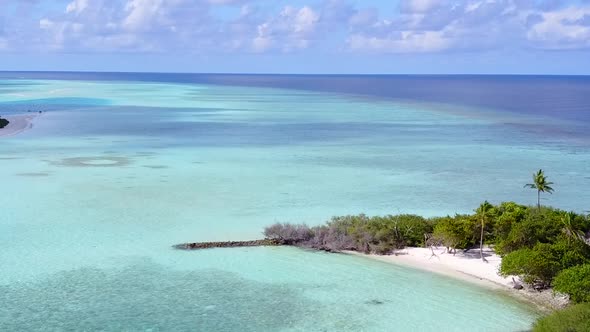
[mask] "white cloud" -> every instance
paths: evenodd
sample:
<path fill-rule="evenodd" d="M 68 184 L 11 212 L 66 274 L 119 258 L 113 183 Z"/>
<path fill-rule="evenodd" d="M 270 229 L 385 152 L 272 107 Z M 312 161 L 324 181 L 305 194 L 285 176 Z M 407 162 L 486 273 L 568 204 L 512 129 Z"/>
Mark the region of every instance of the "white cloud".
<path fill-rule="evenodd" d="M 244 2 L 243 0 L 207 0 L 208 3 L 214 5 L 231 5 L 240 4 Z"/>
<path fill-rule="evenodd" d="M 347 41 L 348 49 L 354 51 L 419 53 L 452 50 L 472 51 L 512 45 L 515 39 L 523 35 L 525 29 L 520 17 L 516 14 L 514 0 L 457 0 L 453 1 L 447 0 L 432 1 L 428 0 L 408 0 L 400 2 L 400 12 L 386 19 L 379 18 L 371 20 L 364 20 L 364 24 L 350 24 L 351 33 Z"/>
<path fill-rule="evenodd" d="M 416 31 L 402 31 L 398 34 L 384 37 L 377 37 L 358 34 L 352 34 L 348 40 L 349 48 L 354 51 L 364 51 L 386 53 L 414 53 L 437 52 L 449 49 L 452 45 L 452 40 L 444 36 L 444 32 L 438 31 L 414 32 Z"/>
<path fill-rule="evenodd" d="M 125 11 L 128 13 L 122 23 L 123 27 L 129 30 L 140 30 L 149 29 L 154 20 L 158 19 L 158 16 L 162 9 L 163 0 L 129 0 L 125 7 Z"/>
<path fill-rule="evenodd" d="M 85 10 L 88 6 L 88 0 L 74 0 L 67 5 L 66 9 L 66 13 L 74 13 L 78 14 Z"/>
<path fill-rule="evenodd" d="M 401 10 L 406 12 L 421 13 L 427 12 L 440 6 L 446 5 L 446 0 L 402 0 L 400 3 Z"/>
<path fill-rule="evenodd" d="M 3 39 L 3 47 L 66 50 L 73 52 L 102 51 L 160 52 L 177 51 L 202 53 L 231 52 L 291 52 L 312 49 L 317 52 L 329 52 L 345 50 L 357 52 L 405 52 L 480 51 L 490 49 L 516 50 L 525 48 L 560 49 L 575 49 L 590 48 L 590 5 L 582 5 L 582 0 L 565 7 L 561 1 L 539 2 L 532 0 L 400 0 L 398 11 L 387 14 L 376 9 L 354 4 L 348 0 L 322 0 L 314 6 L 283 6 L 278 11 L 260 1 L 254 5 L 252 0 L 68 0 L 58 13 L 32 15 L 27 19 L 10 19 L 12 12 L 0 11 L 0 35 Z M 241 5 L 228 10 L 214 7 Z M 37 4 L 36 0 L 26 3 Z"/>
<path fill-rule="evenodd" d="M 527 33 L 527 38 L 537 46 L 542 48 L 553 49 L 577 49 L 590 47 L 590 25 L 584 23 L 584 19 L 590 16 L 590 7 L 571 7 L 563 9 L 549 12 L 540 13 L 541 20 L 535 24 L 532 25 Z"/>
<path fill-rule="evenodd" d="M 189 45 L 194 50 L 215 43 L 217 31 L 217 26 L 213 24 L 208 12 L 208 5 L 206 0 L 80 0 L 76 0 L 69 3 L 65 9 L 65 14 L 43 17 L 39 22 L 40 36 L 44 43 L 41 47 L 48 49 L 67 49 L 71 51 L 133 51 L 137 52 L 154 51 L 164 51 Z"/>
<path fill-rule="evenodd" d="M 319 15 L 309 7 L 305 6 L 298 11 L 296 11 L 291 7 L 285 10 L 281 15 L 288 19 L 292 17 L 293 27 L 293 32 L 297 34 L 305 34 L 313 32 L 314 29 L 319 19 Z"/>
<path fill-rule="evenodd" d="M 348 24 L 352 26 L 366 26 L 373 23 L 373 22 L 377 21 L 378 17 L 378 11 L 375 9 L 363 9 L 365 10 L 360 10 L 351 15 L 348 20 Z"/>
<path fill-rule="evenodd" d="M 315 33 L 320 19 L 320 14 L 312 9 L 311 7 L 305 6 L 298 9 L 291 6 L 286 6 L 278 15 L 262 23 L 257 26 L 257 34 L 252 40 L 252 49 L 257 52 L 267 51 L 274 48 L 277 48 L 285 52 L 289 52 L 295 50 L 308 48 Z"/>
<path fill-rule="evenodd" d="M 51 20 L 47 19 L 44 18 L 39 21 L 39 24 L 40 28 L 45 30 L 50 29 L 52 28 L 54 24 Z"/>

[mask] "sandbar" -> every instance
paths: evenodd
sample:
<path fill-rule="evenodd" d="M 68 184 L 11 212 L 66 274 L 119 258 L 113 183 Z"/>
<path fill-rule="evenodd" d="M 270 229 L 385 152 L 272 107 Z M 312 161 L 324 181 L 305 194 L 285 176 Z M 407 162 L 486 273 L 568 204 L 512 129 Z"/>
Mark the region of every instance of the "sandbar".
<path fill-rule="evenodd" d="M 14 136 L 20 133 L 33 127 L 33 121 L 39 114 L 21 114 L 19 115 L 10 115 L 2 116 L 2 118 L 7 119 L 10 123 L 5 127 L 0 130 L 0 137 Z"/>

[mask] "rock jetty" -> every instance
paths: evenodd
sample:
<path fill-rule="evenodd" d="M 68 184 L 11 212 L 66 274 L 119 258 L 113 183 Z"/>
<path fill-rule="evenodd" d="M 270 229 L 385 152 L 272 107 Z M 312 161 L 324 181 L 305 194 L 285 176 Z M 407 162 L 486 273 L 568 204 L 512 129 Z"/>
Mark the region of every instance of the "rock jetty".
<path fill-rule="evenodd" d="M 178 244 L 173 246 L 173 248 L 181 250 L 197 250 L 201 249 L 224 248 L 246 247 L 263 246 L 278 246 L 282 245 L 279 240 L 269 239 L 260 239 L 262 240 L 240 241 L 232 241 L 210 242 L 199 242 Z"/>

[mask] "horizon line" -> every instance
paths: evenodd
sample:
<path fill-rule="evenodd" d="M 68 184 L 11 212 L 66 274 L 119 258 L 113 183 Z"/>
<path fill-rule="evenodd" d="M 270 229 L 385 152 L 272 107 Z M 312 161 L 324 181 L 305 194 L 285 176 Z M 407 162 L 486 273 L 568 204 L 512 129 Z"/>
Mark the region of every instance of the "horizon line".
<path fill-rule="evenodd" d="M 182 72 L 172 71 L 168 72 L 164 71 L 100 71 L 84 70 L 80 71 L 72 70 L 0 70 L 0 73 L 75 73 L 98 74 L 169 74 L 192 75 L 221 75 L 244 76 L 512 76 L 545 77 L 549 76 L 554 77 L 589 77 L 590 74 L 535 74 L 513 73 L 445 73 L 447 74 L 439 73 L 291 73 L 255 72 Z"/>

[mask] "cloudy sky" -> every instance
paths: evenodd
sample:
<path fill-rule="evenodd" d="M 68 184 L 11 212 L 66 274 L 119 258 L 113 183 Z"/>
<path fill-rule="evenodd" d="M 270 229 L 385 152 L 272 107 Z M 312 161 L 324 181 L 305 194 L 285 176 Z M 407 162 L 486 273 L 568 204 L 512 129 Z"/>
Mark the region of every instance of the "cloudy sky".
<path fill-rule="evenodd" d="M 336 73 L 521 73 L 544 74 L 590 74 L 590 0 L 294 0 L 0 0 L 0 70 L 65 70 L 207 72 Z"/>

